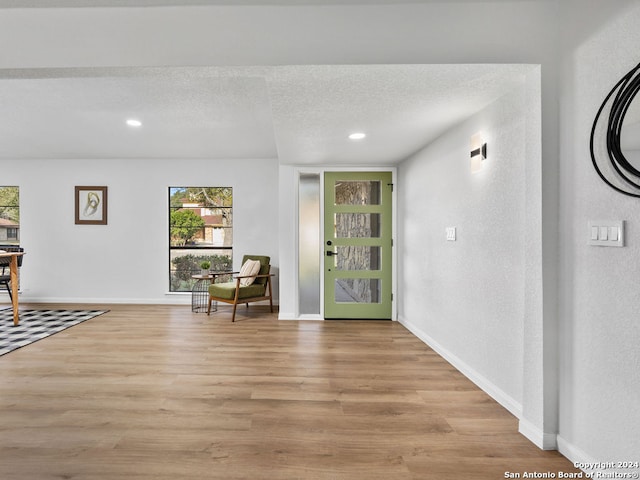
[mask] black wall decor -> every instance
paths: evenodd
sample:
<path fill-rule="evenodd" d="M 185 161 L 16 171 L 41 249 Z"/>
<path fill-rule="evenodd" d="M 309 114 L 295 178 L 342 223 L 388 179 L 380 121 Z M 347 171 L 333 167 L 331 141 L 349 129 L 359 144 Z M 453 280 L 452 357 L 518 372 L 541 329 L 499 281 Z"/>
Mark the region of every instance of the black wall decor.
<path fill-rule="evenodd" d="M 602 180 L 613 189 L 625 195 L 640 198 L 640 171 L 625 158 L 621 148 L 621 132 L 625 116 L 640 87 L 640 63 L 625 75 L 613 88 L 606 97 L 596 115 L 591 132 L 590 141 L 590 149 L 593 166 Z M 599 162 L 609 162 L 612 168 L 607 170 L 607 175 L 603 172 L 596 155 L 594 145 L 597 127 L 603 112 L 609 103 L 611 105 L 606 126 L 606 151 L 609 158 Z M 613 184 L 614 180 L 619 185 Z"/>

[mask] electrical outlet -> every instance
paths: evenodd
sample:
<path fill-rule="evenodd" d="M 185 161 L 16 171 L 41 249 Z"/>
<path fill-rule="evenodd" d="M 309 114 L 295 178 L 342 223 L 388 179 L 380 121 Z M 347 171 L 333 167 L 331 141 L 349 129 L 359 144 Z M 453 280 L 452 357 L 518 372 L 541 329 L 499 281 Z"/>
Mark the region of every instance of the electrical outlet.
<path fill-rule="evenodd" d="M 456 241 L 456 227 L 446 227 L 446 240 L 449 241 Z"/>

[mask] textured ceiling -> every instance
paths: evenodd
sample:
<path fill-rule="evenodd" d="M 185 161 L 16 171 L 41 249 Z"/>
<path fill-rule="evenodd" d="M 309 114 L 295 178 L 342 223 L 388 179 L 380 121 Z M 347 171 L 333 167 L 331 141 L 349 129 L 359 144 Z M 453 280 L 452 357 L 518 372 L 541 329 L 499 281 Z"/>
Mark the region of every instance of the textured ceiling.
<path fill-rule="evenodd" d="M 229 72 L 210 72 L 182 69 L 146 72 L 142 75 L 107 75 L 74 77 L 5 79 L 0 81 L 0 109 L 11 114 L 0 118 L 0 158 L 249 158 L 276 157 L 270 106 L 264 76 L 234 76 Z M 142 128 L 133 129 L 124 124 L 127 118 L 137 118 L 143 122 Z"/>
<path fill-rule="evenodd" d="M 527 67 L 502 65 L 373 65 L 369 66 L 297 66 L 277 68 L 268 79 L 272 102 L 274 129 L 281 163 L 353 164 L 366 163 L 380 164 L 399 162 L 425 145 L 521 83 Z M 355 142 L 347 138 L 351 132 L 363 132 L 367 134 L 366 140 Z"/>
<path fill-rule="evenodd" d="M 108 69 L 48 69 L 0 71 L 0 158 L 20 158 L 278 158 L 282 164 L 395 164 L 521 83 L 529 67 L 513 65 L 347 65 L 343 66 L 216 67 Z M 348 140 L 347 135 L 355 131 L 367 132 L 367 139 L 357 142 Z M 139 130 L 127 127 L 124 120 L 138 117 L 144 124 Z"/>

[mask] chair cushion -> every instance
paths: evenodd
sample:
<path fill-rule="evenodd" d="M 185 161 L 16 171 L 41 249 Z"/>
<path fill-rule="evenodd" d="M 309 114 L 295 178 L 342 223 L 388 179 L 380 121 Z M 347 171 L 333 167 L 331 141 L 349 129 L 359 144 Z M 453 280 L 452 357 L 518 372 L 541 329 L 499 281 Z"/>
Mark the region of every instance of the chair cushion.
<path fill-rule="evenodd" d="M 260 261 L 256 260 L 247 259 L 245 263 L 242 266 L 240 271 L 239 276 L 257 275 L 261 269 L 261 265 Z M 256 279 L 254 276 L 249 278 L 242 278 L 239 283 L 243 286 L 248 286 L 252 284 Z"/>
<path fill-rule="evenodd" d="M 235 298 L 236 281 L 231 282 L 213 284 L 209 286 L 209 293 L 212 297 L 230 300 Z M 258 297 L 264 296 L 266 291 L 266 287 L 267 286 L 255 283 L 248 286 L 240 286 L 239 299 Z"/>

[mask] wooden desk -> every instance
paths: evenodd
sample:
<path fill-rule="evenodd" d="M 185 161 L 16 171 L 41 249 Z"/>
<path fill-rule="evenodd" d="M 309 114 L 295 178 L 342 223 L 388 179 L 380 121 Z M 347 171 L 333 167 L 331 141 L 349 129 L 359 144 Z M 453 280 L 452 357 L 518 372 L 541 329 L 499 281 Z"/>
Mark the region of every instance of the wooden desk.
<path fill-rule="evenodd" d="M 0 257 L 10 257 L 10 277 L 12 297 L 13 318 L 14 324 L 16 327 L 19 323 L 18 296 L 18 257 L 24 255 L 24 252 L 7 252 L 3 253 L 0 253 Z"/>

